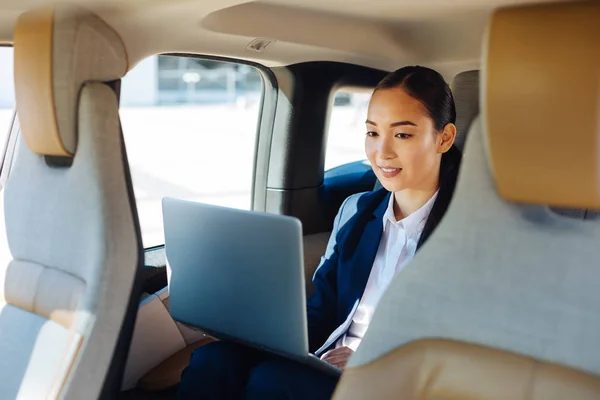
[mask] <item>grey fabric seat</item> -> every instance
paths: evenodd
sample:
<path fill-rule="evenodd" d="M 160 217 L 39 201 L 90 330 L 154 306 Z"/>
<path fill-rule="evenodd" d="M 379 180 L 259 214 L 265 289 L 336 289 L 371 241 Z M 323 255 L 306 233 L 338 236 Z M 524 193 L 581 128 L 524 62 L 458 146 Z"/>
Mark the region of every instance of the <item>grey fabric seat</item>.
<path fill-rule="evenodd" d="M 600 293 L 598 289 L 600 249 L 600 220 L 575 218 L 555 212 L 550 208 L 600 209 L 600 135 L 597 124 L 600 106 L 597 94 L 600 31 L 596 27 L 600 14 L 598 3 L 571 3 L 511 8 L 497 11 L 491 20 L 483 59 L 482 115 L 471 128 L 455 196 L 443 221 L 411 263 L 394 279 L 378 306 L 362 344 L 350 360 L 334 398 L 339 399 L 378 398 L 431 399 L 600 399 Z M 556 41 L 556 31 L 570 34 Z"/>
<path fill-rule="evenodd" d="M 0 399 L 83 399 L 115 396 L 125 359 L 137 303 L 135 283 L 142 259 L 139 227 L 118 115 L 117 82 L 128 70 L 127 54 L 119 37 L 104 21 L 89 12 L 65 6 L 58 6 L 22 14 L 16 25 L 14 39 L 16 96 L 21 132 L 12 169 L 5 190 L 5 209 L 7 238 L 13 260 L 0 271 Z"/>
<path fill-rule="evenodd" d="M 462 151 L 464 151 L 465 144 L 470 127 L 476 117 L 479 113 L 479 83 L 480 77 L 479 70 L 463 71 L 456 75 L 450 86 L 452 91 L 455 102 L 457 116 L 456 121 L 457 133 L 455 141 L 455 145 Z"/>

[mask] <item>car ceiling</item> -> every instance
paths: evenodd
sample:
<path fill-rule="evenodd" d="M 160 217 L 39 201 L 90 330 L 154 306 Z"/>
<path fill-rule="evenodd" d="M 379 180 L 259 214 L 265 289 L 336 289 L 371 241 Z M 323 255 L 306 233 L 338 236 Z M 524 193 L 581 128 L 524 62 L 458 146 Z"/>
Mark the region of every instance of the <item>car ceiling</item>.
<path fill-rule="evenodd" d="M 94 10 L 116 29 L 125 42 L 132 67 L 148 56 L 161 53 L 192 53 L 236 58 L 259 62 L 269 67 L 314 61 L 331 61 L 346 62 L 390 71 L 406 64 L 421 64 L 436 68 L 449 78 L 460 71 L 478 68 L 482 42 L 488 17 L 494 8 L 508 5 L 533 3 L 529 0 L 331 0 L 281 0 L 248 2 L 237 0 L 77 0 L 69 2 Z M 19 14 L 29 9 L 55 3 L 47 0 L 1 0 L 0 5 L 0 42 L 11 43 L 14 24 Z M 271 44 L 262 52 L 248 50 L 249 43 L 258 38 L 270 40 Z"/>

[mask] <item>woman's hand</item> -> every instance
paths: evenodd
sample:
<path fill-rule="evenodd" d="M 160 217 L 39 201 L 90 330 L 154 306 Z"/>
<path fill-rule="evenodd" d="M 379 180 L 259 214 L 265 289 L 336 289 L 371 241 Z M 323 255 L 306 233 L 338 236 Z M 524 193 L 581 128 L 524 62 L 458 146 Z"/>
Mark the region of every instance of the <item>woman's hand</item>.
<path fill-rule="evenodd" d="M 341 347 L 327 352 L 320 359 L 338 368 L 343 370 L 346 366 L 347 362 L 354 351 L 348 347 Z"/>

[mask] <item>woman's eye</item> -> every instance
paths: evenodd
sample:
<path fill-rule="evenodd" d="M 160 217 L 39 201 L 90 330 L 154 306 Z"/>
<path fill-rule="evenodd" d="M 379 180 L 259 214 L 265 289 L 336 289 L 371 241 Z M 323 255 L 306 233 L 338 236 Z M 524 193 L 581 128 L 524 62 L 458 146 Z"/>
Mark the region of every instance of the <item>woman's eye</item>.
<path fill-rule="evenodd" d="M 372 131 L 368 131 L 366 134 L 367 136 L 372 137 L 378 136 L 377 132 Z"/>
<path fill-rule="evenodd" d="M 395 136 L 401 139 L 408 139 L 412 137 L 413 135 L 411 134 L 403 133 L 399 133 Z"/>

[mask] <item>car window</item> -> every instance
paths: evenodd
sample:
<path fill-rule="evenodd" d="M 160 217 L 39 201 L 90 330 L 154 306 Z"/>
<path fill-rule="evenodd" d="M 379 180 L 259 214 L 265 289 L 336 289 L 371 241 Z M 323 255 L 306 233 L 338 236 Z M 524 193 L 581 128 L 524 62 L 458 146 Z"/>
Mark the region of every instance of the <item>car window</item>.
<path fill-rule="evenodd" d="M 15 103 L 13 67 L 13 47 L 0 47 L 0 166 L 4 163 L 5 146 L 11 126 Z M 4 206 L 4 198 L 3 193 L 0 196 L 0 265 L 5 267 L 9 263 L 11 256 L 6 236 Z M 3 168 L 0 178 L 0 190 L 3 190 L 6 177 L 6 172 Z"/>
<path fill-rule="evenodd" d="M 334 98 L 334 103 L 330 115 L 325 161 L 325 171 L 329 170 L 342 165 L 366 159 L 364 150 L 365 126 L 368 104 L 372 92 L 368 90 L 352 90 L 344 89 L 336 92 Z"/>
<path fill-rule="evenodd" d="M 10 128 L 15 103 L 13 68 L 13 47 L 0 47 L 0 148 L 3 152 L 5 142 Z"/>
<path fill-rule="evenodd" d="M 143 242 L 146 248 L 164 244 L 161 203 L 163 197 L 171 197 L 243 209 L 250 209 L 256 139 L 263 88 L 262 76 L 255 68 L 246 65 L 178 56 L 155 56 L 142 61 L 123 79 L 121 91 L 121 118 L 141 226 Z"/>

